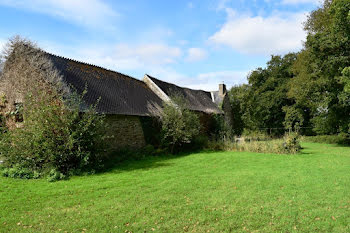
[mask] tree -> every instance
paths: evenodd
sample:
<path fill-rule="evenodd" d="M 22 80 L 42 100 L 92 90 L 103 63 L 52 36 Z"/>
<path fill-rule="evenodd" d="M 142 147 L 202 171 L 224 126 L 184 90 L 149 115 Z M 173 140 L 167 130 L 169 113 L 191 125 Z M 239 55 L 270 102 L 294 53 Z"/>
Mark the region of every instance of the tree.
<path fill-rule="evenodd" d="M 243 120 L 245 128 L 252 131 L 269 128 L 284 128 L 283 124 L 285 116 L 285 112 L 282 110 L 284 106 L 290 106 L 293 102 L 286 96 L 289 88 L 289 82 L 294 76 L 291 68 L 298 54 L 290 53 L 283 57 L 279 56 L 272 56 L 265 69 L 259 68 L 253 71 L 248 77 L 249 84 L 234 88 L 230 90 L 231 99 L 233 106 L 236 102 L 240 102 L 240 111 L 241 119 Z M 275 134 L 283 134 L 284 130 L 283 129 L 279 131 L 274 131 Z"/>
<path fill-rule="evenodd" d="M 243 119 L 243 115 L 244 115 L 246 109 L 244 105 L 247 97 L 247 93 L 249 93 L 249 90 L 250 86 L 245 84 L 242 85 L 236 86 L 235 86 L 230 89 L 228 93 L 230 102 L 231 103 L 233 118 L 233 131 L 234 135 L 241 135 L 245 127 L 245 123 Z"/>
<path fill-rule="evenodd" d="M 198 116 L 195 113 L 188 109 L 187 104 L 184 98 L 180 95 L 176 95 L 171 98 L 171 103 L 164 103 L 163 112 L 161 119 L 162 122 L 163 140 L 164 143 L 170 146 L 171 153 L 174 153 L 175 149 L 179 149 L 182 145 L 187 144 L 192 142 L 193 138 L 199 134 L 200 130 L 200 124 Z"/>
<path fill-rule="evenodd" d="M 314 131 L 319 134 L 331 134 L 348 131 L 350 109 L 340 103 L 338 95 L 344 90 L 344 83 L 340 81 L 339 77 L 342 76 L 342 71 L 350 65 L 350 17 L 349 13 L 350 7 L 350 2 L 347 0 L 326 0 L 322 6 L 311 13 L 305 25 L 305 29 L 308 33 L 307 39 L 304 49 L 300 54 L 293 68 L 296 77 L 291 82 L 288 96 L 293 99 L 298 107 L 309 114 L 306 124 L 314 126 Z"/>
<path fill-rule="evenodd" d="M 340 79 L 340 84 L 341 82 L 344 86 L 344 87 L 343 91 L 339 94 L 339 98 L 340 102 L 344 107 L 345 108 L 349 108 L 350 106 L 350 67 L 348 67 L 343 70 L 342 75 Z M 349 121 L 348 128 L 348 133 L 350 133 L 350 123 Z M 348 116 L 350 119 L 350 112 Z"/>

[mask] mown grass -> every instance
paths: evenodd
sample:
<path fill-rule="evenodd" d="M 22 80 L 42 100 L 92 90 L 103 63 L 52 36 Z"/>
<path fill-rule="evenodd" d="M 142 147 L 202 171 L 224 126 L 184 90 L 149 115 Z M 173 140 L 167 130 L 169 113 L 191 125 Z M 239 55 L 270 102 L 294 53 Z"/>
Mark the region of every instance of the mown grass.
<path fill-rule="evenodd" d="M 69 180 L 52 183 L 42 180 L 17 180 L 0 177 L 0 232 L 153 232 L 255 232 L 350 232 L 350 148 L 324 144 L 304 143 L 303 154 L 289 155 L 261 154 L 245 152 L 204 152 L 178 157 L 149 158 L 142 161 L 127 162 L 106 173 L 79 177 L 73 177 Z"/>

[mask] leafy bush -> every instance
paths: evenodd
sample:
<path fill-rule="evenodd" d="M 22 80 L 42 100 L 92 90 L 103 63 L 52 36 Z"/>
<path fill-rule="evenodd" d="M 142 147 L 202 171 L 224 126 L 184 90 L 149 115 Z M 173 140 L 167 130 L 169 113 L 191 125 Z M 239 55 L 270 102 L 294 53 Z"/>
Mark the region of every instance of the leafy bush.
<path fill-rule="evenodd" d="M 225 120 L 225 116 L 220 114 L 217 114 L 213 116 L 214 124 L 214 129 L 212 133 L 211 138 L 214 140 L 219 140 L 217 141 L 224 140 L 232 140 L 234 137 L 234 132 L 232 128 L 232 127 L 229 126 Z"/>
<path fill-rule="evenodd" d="M 227 151 L 234 150 L 236 142 L 229 140 L 209 140 L 207 144 L 207 149 L 217 151 Z"/>
<path fill-rule="evenodd" d="M 23 41 L 15 41 L 12 45 L 12 52 L 6 63 L 4 75 L 14 83 L 25 86 L 23 105 L 21 107 L 21 114 L 24 120 L 20 127 L 15 127 L 1 136 L 0 146 L 1 156 L 4 157 L 5 176 L 23 178 L 35 178 L 38 174 L 49 175 L 49 180 L 57 180 L 79 171 L 86 170 L 90 171 L 96 168 L 101 160 L 104 150 L 105 127 L 104 116 L 96 113 L 94 106 L 84 107 L 82 96 L 75 94 L 74 90 L 66 88 L 59 73 L 41 51 L 32 47 L 30 43 Z M 14 59 L 19 59 L 22 65 L 18 67 L 10 63 Z M 31 72 L 26 71 L 23 67 L 27 67 Z"/>
<path fill-rule="evenodd" d="M 299 135 L 296 133 L 289 133 L 284 136 L 284 144 L 283 144 L 286 151 L 290 154 L 294 154 L 298 153 L 301 149 L 301 148 L 299 140 Z"/>
<path fill-rule="evenodd" d="M 47 98 L 40 99 L 29 97 L 25 100 L 24 115 L 24 122 L 23 127 L 12 130 L 5 134 L 0 144 L 0 148 L 5 158 L 4 167 L 13 168 L 29 169 L 33 172 L 48 173 L 53 177 L 51 170 L 53 169 L 65 176 L 72 172 L 87 169 L 93 169 L 100 162 L 103 151 L 104 134 L 103 130 L 105 126 L 103 116 L 97 114 L 92 108 L 81 114 L 79 108 L 79 104 L 64 104 L 51 100 L 49 103 Z"/>
<path fill-rule="evenodd" d="M 339 133 L 341 134 L 333 135 L 326 135 L 310 136 L 306 136 L 302 137 L 302 141 L 309 142 L 320 143 L 335 144 L 346 145 L 350 145 L 350 134 L 344 133 Z"/>
<path fill-rule="evenodd" d="M 295 154 L 299 152 L 301 148 L 299 142 L 299 137 L 295 134 L 290 134 L 292 135 L 287 135 L 282 139 L 257 140 L 251 140 L 251 137 L 248 141 L 247 138 L 242 138 L 234 140 L 228 141 L 230 140 L 222 141 L 210 141 L 208 144 L 208 149 L 212 150 L 229 151 L 245 151 L 261 153 L 289 154 Z"/>
<path fill-rule="evenodd" d="M 272 136 L 267 134 L 267 133 L 259 131 L 254 131 L 244 130 L 243 134 L 242 134 L 241 138 L 248 142 L 251 141 L 264 141 L 271 140 L 272 138 Z"/>
<path fill-rule="evenodd" d="M 11 178 L 32 179 L 36 179 L 40 177 L 40 173 L 32 170 L 32 169 L 20 167 L 15 165 L 15 166 L 8 168 L 3 169 L 2 174 L 3 176 Z"/>
<path fill-rule="evenodd" d="M 174 96 L 171 103 L 165 103 L 163 109 L 163 113 L 161 118 L 162 124 L 163 139 L 163 143 L 166 147 L 170 148 L 171 153 L 174 153 L 176 149 L 177 151 L 185 144 L 191 143 L 194 138 L 199 134 L 200 130 L 200 124 L 198 116 L 187 108 L 187 104 L 182 96 Z"/>

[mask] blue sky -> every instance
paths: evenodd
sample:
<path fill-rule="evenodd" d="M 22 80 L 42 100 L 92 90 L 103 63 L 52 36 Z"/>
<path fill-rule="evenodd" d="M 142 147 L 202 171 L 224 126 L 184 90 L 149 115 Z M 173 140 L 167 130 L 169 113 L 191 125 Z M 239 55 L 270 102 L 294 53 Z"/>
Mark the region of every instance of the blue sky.
<path fill-rule="evenodd" d="M 299 51 L 306 34 L 302 29 L 302 23 L 306 18 L 308 13 L 319 5 L 319 0 L 189 0 L 166 1 L 162 0 L 132 0 L 128 1 L 112 0 L 0 0 L 0 45 L 4 44 L 7 39 L 15 35 L 20 35 L 37 42 L 40 47 L 49 52 L 115 70 L 140 79 L 147 73 L 160 79 L 176 83 L 178 85 L 196 89 L 215 90 L 218 84 L 223 82 L 229 86 L 246 82 L 248 72 L 258 67 L 264 67 L 271 54 L 284 54 L 291 51 Z"/>

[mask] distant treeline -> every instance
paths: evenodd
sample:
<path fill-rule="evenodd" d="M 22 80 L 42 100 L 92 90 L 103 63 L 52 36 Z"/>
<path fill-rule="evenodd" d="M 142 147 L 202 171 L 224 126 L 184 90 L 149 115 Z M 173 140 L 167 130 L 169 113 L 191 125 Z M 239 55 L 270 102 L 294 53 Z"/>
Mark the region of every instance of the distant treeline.
<path fill-rule="evenodd" d="M 288 130 L 298 130 L 304 134 L 313 134 L 322 135 L 342 133 L 349 133 L 350 123 L 350 0 L 326 0 L 321 7 L 311 12 L 307 20 L 304 24 L 304 29 L 307 33 L 307 38 L 302 50 L 297 53 L 290 53 L 284 56 L 273 56 L 265 68 L 259 68 L 251 72 L 248 77 L 248 84 L 233 87 L 229 92 L 234 114 L 234 134 L 241 134 L 243 130 L 254 131 L 264 131 L 268 133 L 281 134 Z"/>

